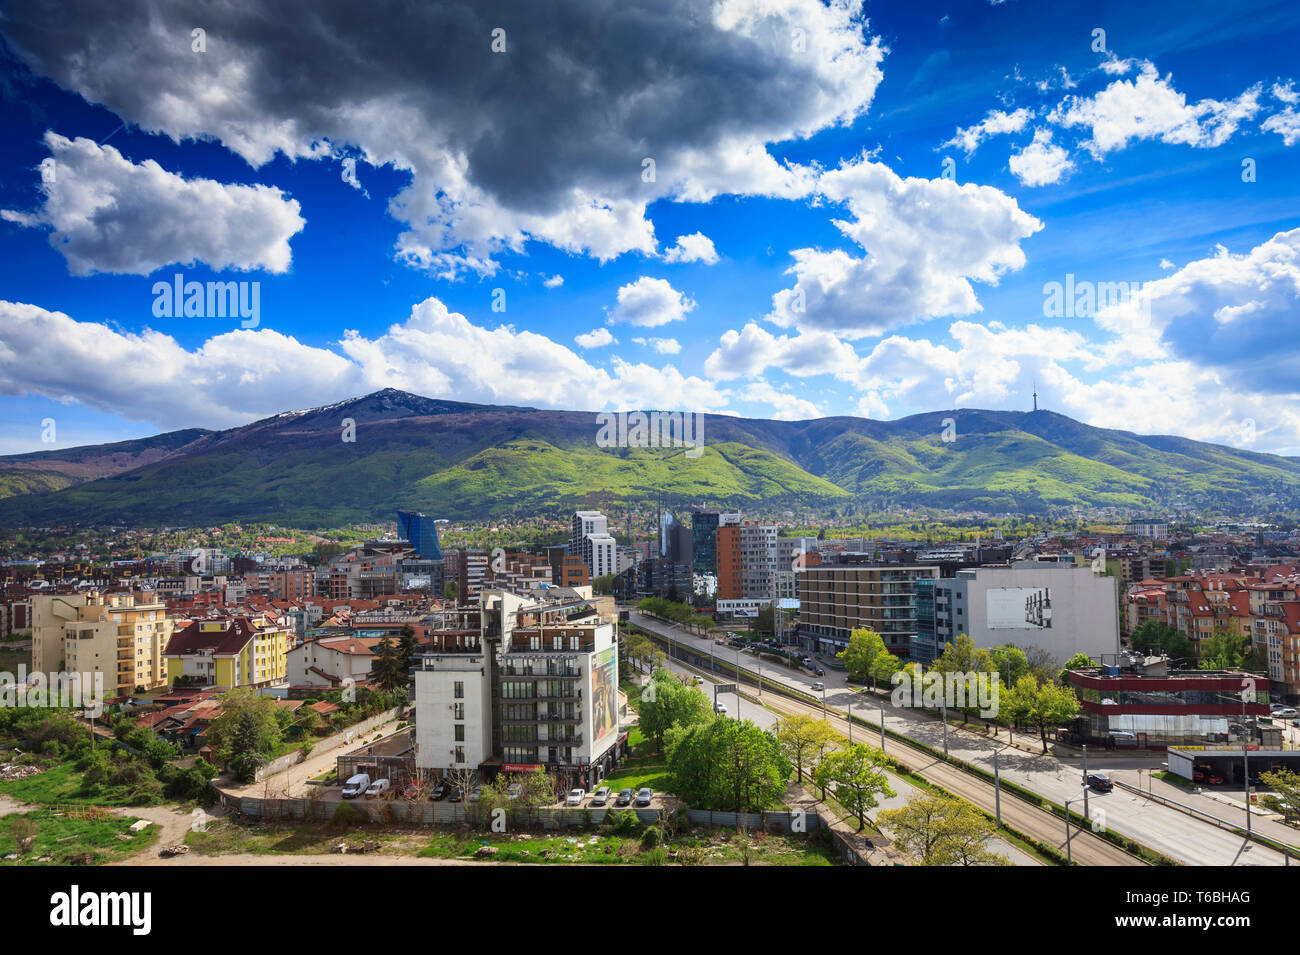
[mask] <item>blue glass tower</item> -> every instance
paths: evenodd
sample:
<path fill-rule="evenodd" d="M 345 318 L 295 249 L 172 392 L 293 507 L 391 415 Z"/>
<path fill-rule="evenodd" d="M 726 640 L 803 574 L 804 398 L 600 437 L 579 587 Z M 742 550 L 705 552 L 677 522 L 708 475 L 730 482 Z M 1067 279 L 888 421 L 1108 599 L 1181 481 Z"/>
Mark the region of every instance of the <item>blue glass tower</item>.
<path fill-rule="evenodd" d="M 443 560 L 434 519 L 419 512 L 397 511 L 397 531 L 399 537 L 410 541 L 416 553 L 422 560 Z"/>

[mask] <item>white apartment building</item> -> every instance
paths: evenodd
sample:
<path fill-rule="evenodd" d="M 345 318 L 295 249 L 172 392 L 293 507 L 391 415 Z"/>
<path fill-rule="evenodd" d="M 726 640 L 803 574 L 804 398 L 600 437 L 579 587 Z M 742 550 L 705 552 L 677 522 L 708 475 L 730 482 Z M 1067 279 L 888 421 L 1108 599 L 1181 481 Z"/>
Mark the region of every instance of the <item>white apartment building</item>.
<path fill-rule="evenodd" d="M 614 537 L 608 533 L 608 519 L 599 511 L 575 511 L 569 545 L 569 553 L 581 556 L 591 573 L 593 579 L 619 572 L 617 552 L 618 548 Z"/>
<path fill-rule="evenodd" d="M 613 769 L 621 733 L 618 712 L 618 658 L 614 619 L 599 615 L 585 591 L 558 587 L 541 594 L 490 588 L 481 594 L 478 629 L 431 631 L 429 647 L 415 675 L 417 767 L 441 776 L 452 770 L 527 772 L 539 766 L 562 777 L 568 785 L 593 786 Z"/>

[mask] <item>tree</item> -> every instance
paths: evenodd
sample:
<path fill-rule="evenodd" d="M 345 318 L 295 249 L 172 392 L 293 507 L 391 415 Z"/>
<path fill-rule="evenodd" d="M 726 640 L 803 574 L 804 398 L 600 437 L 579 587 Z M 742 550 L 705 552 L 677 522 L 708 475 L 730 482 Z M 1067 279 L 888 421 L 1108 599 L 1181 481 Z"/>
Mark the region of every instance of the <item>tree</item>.
<path fill-rule="evenodd" d="M 771 604 L 766 604 L 758 609 L 755 621 L 755 631 L 759 633 L 770 635 L 775 632 L 775 624 L 774 609 Z"/>
<path fill-rule="evenodd" d="M 409 661 L 403 657 L 400 646 L 393 643 L 387 633 L 374 648 L 374 657 L 372 665 L 372 673 L 376 683 L 382 690 L 392 690 L 404 687 L 409 683 Z"/>
<path fill-rule="evenodd" d="M 598 576 L 592 580 L 593 594 L 604 595 L 613 594 L 616 575 L 612 574 Z"/>
<path fill-rule="evenodd" d="M 1087 654 L 1081 653 L 1076 653 L 1068 660 L 1057 676 L 1056 682 L 1063 687 L 1069 685 L 1068 675 L 1070 670 L 1077 669 L 1087 668 L 1095 665 L 1093 660 Z"/>
<path fill-rule="evenodd" d="M 835 655 L 844 662 L 850 679 L 859 682 L 864 682 L 873 676 L 873 669 L 876 659 L 882 654 L 888 654 L 888 650 L 879 634 L 867 628 L 855 628 L 850 635 L 848 646 Z"/>
<path fill-rule="evenodd" d="M 458 582 L 454 581 L 446 581 L 444 587 L 444 596 L 448 601 L 457 602 L 459 595 L 459 589 Z"/>
<path fill-rule="evenodd" d="M 1024 652 L 1029 666 L 1029 672 L 1039 684 L 1055 679 L 1058 674 L 1060 667 L 1058 659 L 1049 651 L 1041 647 L 1032 646 L 1025 648 Z"/>
<path fill-rule="evenodd" d="M 676 728 L 669 733 L 667 765 L 676 792 L 687 803 L 701 809 L 744 812 L 764 810 L 784 792 L 793 767 L 781 751 L 774 736 L 758 728 L 751 720 L 714 719 L 706 723 Z"/>
<path fill-rule="evenodd" d="M 802 779 L 805 765 L 811 766 L 815 757 L 820 757 L 838 736 L 828 721 L 803 714 L 793 714 L 778 722 L 776 729 L 776 738 L 782 754 L 795 765 L 796 779 Z"/>
<path fill-rule="evenodd" d="M 931 670 L 944 674 L 950 673 L 959 674 L 991 674 L 997 671 L 993 658 L 988 650 L 976 647 L 972 638 L 965 634 L 958 634 L 953 640 L 946 644 L 943 653 L 932 663 Z M 959 708 L 962 714 L 963 720 L 968 720 L 971 713 L 978 712 L 979 706 L 964 705 Z M 973 694 L 967 693 L 963 695 L 964 703 L 968 704 L 976 701 L 971 699 Z"/>
<path fill-rule="evenodd" d="M 251 781 L 257 769 L 275 750 L 283 737 L 273 698 L 259 696 L 246 689 L 236 689 L 222 695 L 222 712 L 211 724 L 208 731 L 208 740 L 242 781 Z"/>
<path fill-rule="evenodd" d="M 712 708 L 706 695 L 698 687 L 682 685 L 667 669 L 659 669 L 652 674 L 650 683 L 642 693 L 638 711 L 640 727 L 645 734 L 655 740 L 662 750 L 667 731 L 676 726 L 685 727 L 707 722 L 713 718 Z"/>
<path fill-rule="evenodd" d="M 399 638 L 398 645 L 401 657 L 406 662 L 409 670 L 410 662 L 415 655 L 417 644 L 416 636 L 413 627 L 408 623 L 401 628 Z"/>
<path fill-rule="evenodd" d="M 832 788 L 836 799 L 858 819 L 858 832 L 864 828 L 867 812 L 878 804 L 878 795 L 895 796 L 882 769 L 885 764 L 885 756 L 880 750 L 864 744 L 852 744 L 843 749 L 826 755 L 818 764 L 814 772 L 814 779 L 823 789 Z"/>
<path fill-rule="evenodd" d="M 1130 646 L 1134 649 L 1155 655 L 1166 654 L 1172 658 L 1192 659 L 1194 652 L 1192 643 L 1184 634 L 1164 621 L 1154 620 L 1147 620 L 1134 629 L 1129 639 Z"/>
<path fill-rule="evenodd" d="M 989 652 L 1000 678 L 1001 683 L 1006 686 L 1012 686 L 1023 676 L 1030 672 L 1029 660 L 1024 650 L 1011 644 L 1007 644 L 992 648 Z"/>
<path fill-rule="evenodd" d="M 988 848 L 987 843 L 995 830 L 986 817 L 970 804 L 942 794 L 916 793 L 903 808 L 882 811 L 877 818 L 878 825 L 888 830 L 898 848 L 912 856 L 923 866 L 942 866 L 1001 865 L 1007 863 Z"/>
<path fill-rule="evenodd" d="M 1281 814 L 1285 823 L 1292 825 L 1300 824 L 1300 774 L 1283 769 L 1272 772 L 1262 772 L 1259 779 L 1274 792 L 1267 794 L 1259 796 L 1260 803 L 1267 809 Z"/>
<path fill-rule="evenodd" d="M 1198 667 L 1203 670 L 1263 670 L 1250 638 L 1235 632 L 1219 628 L 1201 643 Z"/>
<path fill-rule="evenodd" d="M 1010 724 L 1014 722 L 1032 726 L 1039 730 L 1045 755 L 1047 751 L 1047 728 L 1064 724 L 1075 717 L 1079 711 L 1079 703 L 1072 688 L 1061 686 L 1053 681 L 1038 684 L 1034 677 L 1029 675 L 1022 677 L 1011 690 L 1001 692 L 999 715 Z"/>
<path fill-rule="evenodd" d="M 891 685 L 893 674 L 903 668 L 903 664 L 899 660 L 897 656 L 890 652 L 886 652 L 877 656 L 874 660 L 871 673 L 873 684 L 887 687 Z"/>

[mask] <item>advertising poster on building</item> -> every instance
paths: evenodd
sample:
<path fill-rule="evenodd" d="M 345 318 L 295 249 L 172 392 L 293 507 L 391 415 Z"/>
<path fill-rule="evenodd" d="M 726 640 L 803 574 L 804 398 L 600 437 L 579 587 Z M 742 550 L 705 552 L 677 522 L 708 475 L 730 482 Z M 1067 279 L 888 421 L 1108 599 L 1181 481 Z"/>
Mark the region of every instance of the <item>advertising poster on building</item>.
<path fill-rule="evenodd" d="M 1052 627 L 1052 613 L 1050 588 L 1038 587 L 1034 588 L 1000 588 L 987 590 L 987 629 L 1048 629 Z"/>
<path fill-rule="evenodd" d="M 617 698 L 618 684 L 617 661 L 617 647 L 611 647 L 595 656 L 592 664 L 593 752 L 598 753 L 604 740 L 617 731 Z"/>

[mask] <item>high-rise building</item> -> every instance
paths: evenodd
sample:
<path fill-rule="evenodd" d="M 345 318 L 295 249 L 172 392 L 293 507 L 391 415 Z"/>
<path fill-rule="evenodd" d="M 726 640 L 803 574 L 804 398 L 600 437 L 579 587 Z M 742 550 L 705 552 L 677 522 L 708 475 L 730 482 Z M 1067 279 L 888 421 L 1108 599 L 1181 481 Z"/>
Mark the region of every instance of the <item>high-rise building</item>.
<path fill-rule="evenodd" d="M 694 572 L 702 574 L 716 574 L 716 534 L 719 524 L 720 512 L 697 508 L 692 511 L 692 550 Z"/>
<path fill-rule="evenodd" d="M 617 573 L 616 540 L 608 532 L 608 521 L 600 511 L 575 511 L 568 552 L 581 556 L 593 579 Z"/>
<path fill-rule="evenodd" d="M 398 537 L 409 541 L 417 556 L 425 560 L 443 560 L 435 520 L 420 512 L 397 511 L 397 531 Z"/>
<path fill-rule="evenodd" d="M 887 649 L 901 656 L 907 656 L 917 635 L 917 580 L 923 578 L 938 579 L 938 567 L 844 564 L 826 564 L 807 567 L 799 574 L 799 627 L 801 635 L 814 641 L 818 649 L 831 655 L 845 649 L 853 629 L 866 628 L 879 633 Z"/>

